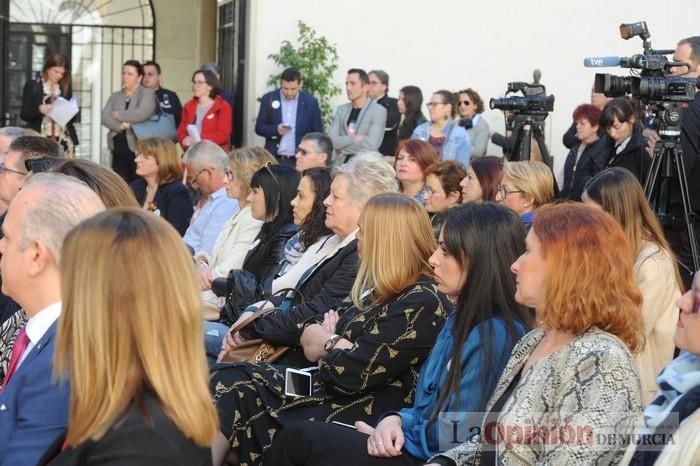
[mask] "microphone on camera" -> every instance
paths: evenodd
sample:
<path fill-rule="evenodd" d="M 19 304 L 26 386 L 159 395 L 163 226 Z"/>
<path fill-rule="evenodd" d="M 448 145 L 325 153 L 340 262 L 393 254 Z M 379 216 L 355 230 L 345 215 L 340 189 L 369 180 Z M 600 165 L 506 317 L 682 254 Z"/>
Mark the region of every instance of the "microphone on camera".
<path fill-rule="evenodd" d="M 621 65 L 621 57 L 617 56 L 604 56 L 602 57 L 592 57 L 584 58 L 583 63 L 585 67 L 613 67 Z"/>

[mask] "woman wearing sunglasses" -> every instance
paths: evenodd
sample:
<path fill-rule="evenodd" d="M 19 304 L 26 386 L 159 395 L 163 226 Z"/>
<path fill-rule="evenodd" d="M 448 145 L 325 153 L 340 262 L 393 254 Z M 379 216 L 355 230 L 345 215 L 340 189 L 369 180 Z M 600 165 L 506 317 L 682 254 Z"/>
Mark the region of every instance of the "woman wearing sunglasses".
<path fill-rule="evenodd" d="M 657 377 L 658 393 L 644 412 L 643 439 L 647 440 L 646 447 L 632 445 L 628 449 L 621 464 L 640 465 L 660 465 L 691 466 L 696 465 L 700 456 L 700 274 L 695 273 L 692 289 L 682 295 L 677 304 L 681 311 L 674 337 L 675 344 L 681 351 L 678 357 L 669 363 Z"/>
<path fill-rule="evenodd" d="M 651 402 L 656 393 L 656 377 L 663 367 L 673 358 L 674 350 L 673 337 L 678 319 L 678 311 L 676 302 L 681 293 L 682 283 L 673 253 L 664 235 L 663 228 L 652 210 L 636 177 L 626 169 L 618 167 L 604 170 L 590 180 L 581 196 L 584 203 L 601 209 L 610 214 L 619 222 L 625 232 L 627 246 L 635 259 L 634 270 L 637 283 L 644 299 L 641 310 L 641 316 L 644 323 L 646 343 L 643 351 L 635 357 L 640 373 L 645 403 Z"/>
<path fill-rule="evenodd" d="M 485 156 L 489 139 L 489 133 L 490 129 L 488 124 L 481 114 L 484 112 L 484 103 L 480 96 L 475 90 L 469 88 L 460 91 L 456 94 L 457 98 L 458 112 L 460 118 L 459 125 L 466 129 L 471 141 L 471 153 L 472 157 L 476 157 Z"/>
<path fill-rule="evenodd" d="M 454 121 L 457 111 L 456 99 L 452 92 L 445 90 L 439 90 L 434 93 L 427 104 L 430 120 L 416 127 L 412 135 L 412 139 L 419 139 L 430 143 L 442 160 L 456 160 L 466 167 L 469 163 L 471 155 L 471 140 L 466 130 Z"/>
<path fill-rule="evenodd" d="M 520 161 L 518 162 L 509 162 L 505 164 L 503 175 L 495 200 L 514 210 L 529 229 L 534 219 L 534 210 L 552 200 L 554 196 L 554 179 L 550 168 L 542 162 L 534 161 Z"/>

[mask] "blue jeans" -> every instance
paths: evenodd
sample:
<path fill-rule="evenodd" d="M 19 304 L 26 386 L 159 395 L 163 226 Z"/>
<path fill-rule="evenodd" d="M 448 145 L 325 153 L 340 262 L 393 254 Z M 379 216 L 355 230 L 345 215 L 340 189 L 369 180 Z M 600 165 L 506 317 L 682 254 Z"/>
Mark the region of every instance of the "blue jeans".
<path fill-rule="evenodd" d="M 225 336 L 229 329 L 229 327 L 223 324 L 216 322 L 207 322 L 204 323 L 204 336 L 205 350 L 208 362 L 210 367 L 216 363 L 216 360 L 221 350 L 221 346 Z"/>

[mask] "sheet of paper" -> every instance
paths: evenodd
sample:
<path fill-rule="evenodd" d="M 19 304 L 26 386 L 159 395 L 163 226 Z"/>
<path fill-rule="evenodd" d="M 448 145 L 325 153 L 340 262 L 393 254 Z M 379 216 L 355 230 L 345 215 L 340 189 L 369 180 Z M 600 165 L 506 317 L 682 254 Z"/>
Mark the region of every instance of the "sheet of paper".
<path fill-rule="evenodd" d="M 187 129 L 188 135 L 196 142 L 200 142 L 201 138 L 199 130 L 197 126 L 193 124 L 189 124 L 191 125 L 187 125 Z"/>
<path fill-rule="evenodd" d="M 54 102 L 50 111 L 46 115 L 63 128 L 67 125 L 70 120 L 79 112 L 79 108 L 74 97 L 69 101 L 62 97 L 58 97 Z"/>

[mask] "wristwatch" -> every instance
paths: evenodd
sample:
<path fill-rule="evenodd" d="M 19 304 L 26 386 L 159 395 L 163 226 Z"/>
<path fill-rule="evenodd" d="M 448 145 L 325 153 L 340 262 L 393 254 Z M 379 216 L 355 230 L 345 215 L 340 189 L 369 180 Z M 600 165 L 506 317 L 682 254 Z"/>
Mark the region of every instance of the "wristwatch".
<path fill-rule="evenodd" d="M 328 338 L 324 345 L 324 351 L 327 353 L 331 351 L 335 346 L 340 339 L 342 337 L 339 335 L 332 335 L 332 336 Z"/>

